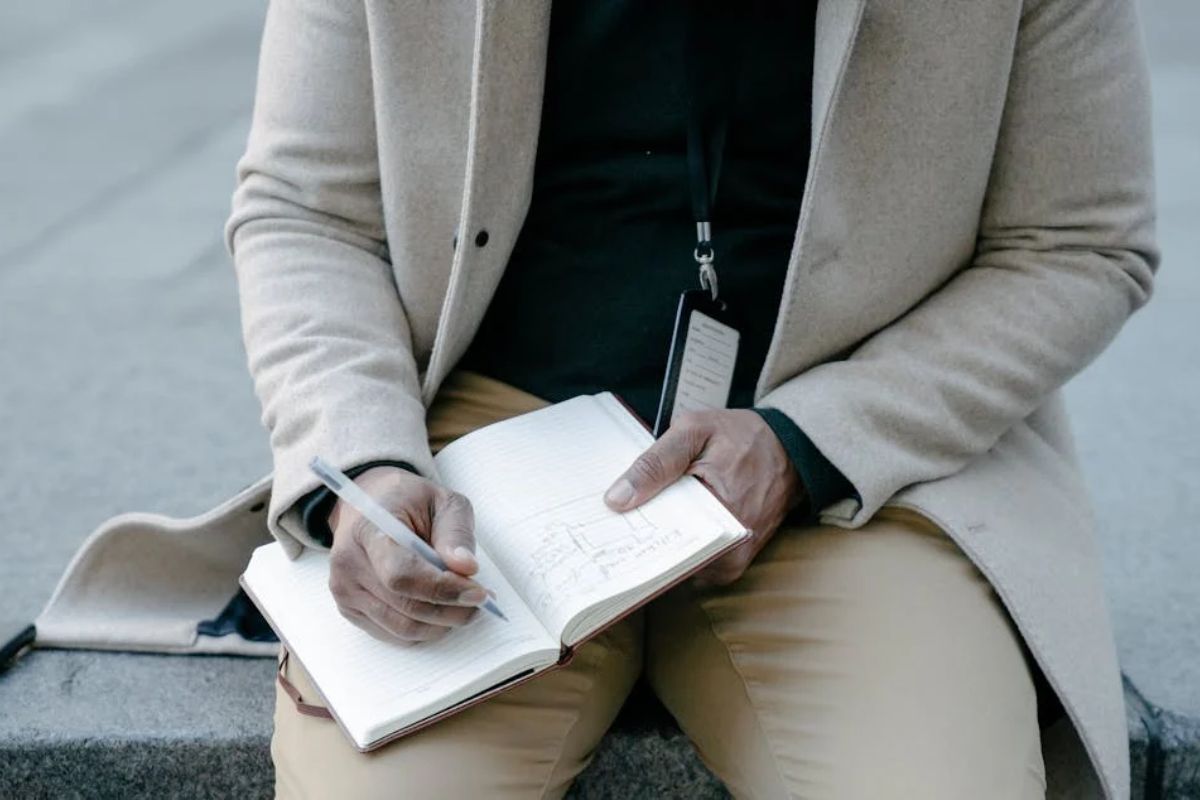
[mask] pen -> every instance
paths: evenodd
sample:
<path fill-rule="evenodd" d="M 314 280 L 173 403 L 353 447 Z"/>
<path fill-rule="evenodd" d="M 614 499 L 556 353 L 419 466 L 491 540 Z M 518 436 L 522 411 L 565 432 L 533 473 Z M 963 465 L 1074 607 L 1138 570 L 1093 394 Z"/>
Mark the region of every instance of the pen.
<path fill-rule="evenodd" d="M 409 547 L 429 563 L 440 570 L 448 569 L 443 560 L 429 544 L 389 512 L 341 471 L 318 457 L 314 457 L 310 463 L 310 468 L 330 490 L 355 509 L 387 536 L 399 544 Z M 501 619 L 508 620 L 492 599 L 488 599 L 481 607 Z"/>

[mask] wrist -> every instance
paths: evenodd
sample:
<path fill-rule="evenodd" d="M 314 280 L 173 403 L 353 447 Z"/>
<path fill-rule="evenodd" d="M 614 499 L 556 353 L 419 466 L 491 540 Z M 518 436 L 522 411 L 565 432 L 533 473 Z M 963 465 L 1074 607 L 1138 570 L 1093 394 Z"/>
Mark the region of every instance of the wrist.
<path fill-rule="evenodd" d="M 409 471 L 395 464 L 388 463 L 374 465 L 355 473 L 352 477 L 353 482 L 372 495 L 371 486 L 378 481 L 384 480 L 398 472 L 408 474 Z M 339 520 L 344 512 L 345 502 L 339 497 L 335 499 L 327 518 L 327 523 L 332 536 L 336 536 Z"/>
<path fill-rule="evenodd" d="M 333 517 L 333 510 L 338 499 L 326 486 L 319 486 L 298 501 L 303 526 L 312 538 L 321 545 L 327 548 L 332 546 L 333 537 L 331 526 L 334 522 Z M 401 469 L 419 475 L 418 470 L 407 462 L 388 460 L 375 460 L 344 469 L 345 473 L 353 479 L 370 470 L 384 466 Z"/>
<path fill-rule="evenodd" d="M 847 497 L 857 497 L 858 493 L 846 477 L 815 445 L 790 417 L 775 408 L 757 408 L 751 409 L 760 415 L 775 434 L 798 475 L 802 490 L 800 500 L 803 505 L 803 519 L 807 522 L 815 522 L 820 511 L 832 503 Z"/>

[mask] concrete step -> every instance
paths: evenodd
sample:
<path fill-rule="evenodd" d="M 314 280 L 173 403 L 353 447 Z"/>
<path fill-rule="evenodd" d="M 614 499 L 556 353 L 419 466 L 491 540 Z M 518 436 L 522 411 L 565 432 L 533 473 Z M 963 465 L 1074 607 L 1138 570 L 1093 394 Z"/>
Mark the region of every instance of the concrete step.
<path fill-rule="evenodd" d="M 175 798 L 271 797 L 273 773 L 269 750 L 272 716 L 274 665 L 273 660 L 227 657 L 187 657 L 46 650 L 29 653 L 0 678 L 0 798 L 82 797 Z M 651 694 L 635 693 L 570 794 L 578 800 L 654 797 L 719 798 L 728 796 L 721 783 L 706 770 L 685 736 Z M 1152 707 L 1131 686 L 1127 689 L 1134 800 L 1186 800 L 1200 797 L 1200 721 Z"/>

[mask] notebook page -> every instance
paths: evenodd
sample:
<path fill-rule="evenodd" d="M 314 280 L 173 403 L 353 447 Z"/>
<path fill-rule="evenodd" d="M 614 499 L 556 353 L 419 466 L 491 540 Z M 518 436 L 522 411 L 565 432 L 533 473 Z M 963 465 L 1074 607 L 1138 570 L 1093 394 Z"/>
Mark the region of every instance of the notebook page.
<path fill-rule="evenodd" d="M 443 482 L 469 497 L 475 510 L 477 536 L 550 633 L 561 635 L 571 619 L 586 609 L 669 573 L 675 566 L 711 548 L 713 541 L 741 533 L 742 527 L 707 490 L 692 478 L 680 481 L 643 506 L 623 515 L 608 510 L 602 495 L 653 439 L 611 394 L 579 397 L 480 429 L 447 446 L 436 459 Z"/>
<path fill-rule="evenodd" d="M 379 641 L 342 617 L 328 588 L 329 558 L 326 552 L 308 549 L 291 562 L 277 542 L 256 548 L 243 578 L 255 599 L 311 675 L 321 694 L 357 745 L 363 747 L 392 732 L 453 705 L 525 669 L 556 663 L 560 644 L 548 635 L 484 552 L 479 551 L 479 582 L 497 593 L 496 602 L 509 618 L 507 623 L 481 611 L 470 623 L 433 642 L 405 646 Z"/>

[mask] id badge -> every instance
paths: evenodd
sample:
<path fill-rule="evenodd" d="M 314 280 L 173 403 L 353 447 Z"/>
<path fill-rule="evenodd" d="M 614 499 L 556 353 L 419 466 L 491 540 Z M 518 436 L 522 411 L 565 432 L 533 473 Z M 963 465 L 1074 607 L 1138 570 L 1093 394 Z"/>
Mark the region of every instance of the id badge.
<path fill-rule="evenodd" d="M 668 358 L 666 371 L 653 433 L 659 437 L 670 425 L 673 417 L 686 411 L 718 409 L 727 407 L 737 359 L 740 335 L 725 304 L 714 300 L 708 290 L 691 290 L 681 294 Z"/>

